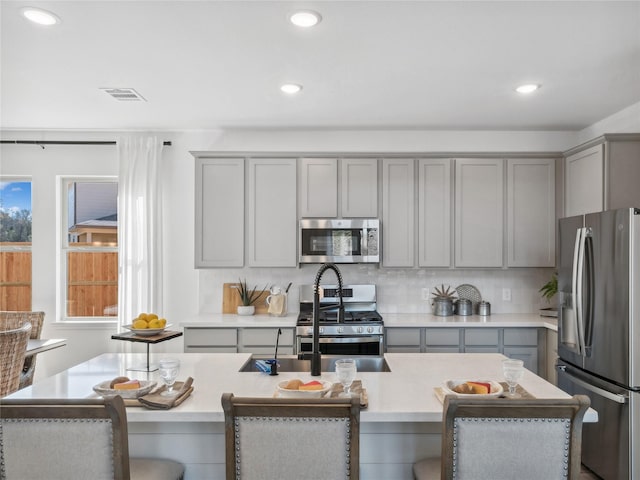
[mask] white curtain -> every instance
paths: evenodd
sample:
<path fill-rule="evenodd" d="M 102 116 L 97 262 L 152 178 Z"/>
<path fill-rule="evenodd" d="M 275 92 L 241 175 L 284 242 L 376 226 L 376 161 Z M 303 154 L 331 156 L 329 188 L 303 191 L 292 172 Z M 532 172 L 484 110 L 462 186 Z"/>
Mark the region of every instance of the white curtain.
<path fill-rule="evenodd" d="M 118 313 L 120 325 L 128 324 L 141 312 L 158 314 L 163 317 L 162 220 L 162 192 L 161 157 L 163 141 L 154 136 L 127 136 L 118 139 L 117 144 L 119 166 L 118 209 L 119 277 L 118 287 L 119 291 Z"/>

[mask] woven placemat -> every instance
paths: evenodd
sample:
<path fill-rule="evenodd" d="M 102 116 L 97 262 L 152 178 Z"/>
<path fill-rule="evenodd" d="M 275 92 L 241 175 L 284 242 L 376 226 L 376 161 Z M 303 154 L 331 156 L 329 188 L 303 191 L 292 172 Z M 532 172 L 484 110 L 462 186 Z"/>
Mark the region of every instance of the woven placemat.
<path fill-rule="evenodd" d="M 125 406 L 130 407 L 144 407 L 152 409 L 170 409 L 179 405 L 185 401 L 190 396 L 194 389 L 192 385 L 193 380 L 190 376 L 185 382 L 174 382 L 174 389 L 178 392 L 176 396 L 161 396 L 160 393 L 168 388 L 164 386 L 144 396 L 137 399 L 124 399 Z"/>
<path fill-rule="evenodd" d="M 366 389 L 362 385 L 362 380 L 355 380 L 352 384 L 350 389 L 351 393 L 355 395 L 359 395 L 360 399 L 360 404 L 361 408 L 368 408 L 368 395 Z M 332 387 L 327 396 L 329 398 L 338 398 L 340 394 L 344 391 L 342 383 L 334 383 Z"/>
<path fill-rule="evenodd" d="M 516 387 L 516 393 L 520 395 L 514 399 L 532 399 L 537 398 L 531 394 L 519 384 Z M 434 394 L 442 404 L 444 402 L 444 398 L 447 394 L 442 387 L 434 387 Z M 498 400 L 500 399 L 509 398 L 507 394 L 509 388 L 507 382 L 499 382 L 505 391 L 502 395 L 488 398 L 494 398 Z"/>

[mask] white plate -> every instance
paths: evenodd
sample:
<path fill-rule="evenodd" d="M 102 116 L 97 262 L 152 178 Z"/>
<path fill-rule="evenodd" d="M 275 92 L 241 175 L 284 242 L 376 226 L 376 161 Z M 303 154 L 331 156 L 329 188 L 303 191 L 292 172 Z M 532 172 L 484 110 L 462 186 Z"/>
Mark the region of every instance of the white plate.
<path fill-rule="evenodd" d="M 139 389 L 123 390 L 118 390 L 110 388 L 111 379 L 98 384 L 93 387 L 94 391 L 103 397 L 107 398 L 119 395 L 123 398 L 133 399 L 138 398 L 147 394 L 157 385 L 157 382 L 151 381 L 139 380 L 141 386 Z"/>
<path fill-rule="evenodd" d="M 446 394 L 450 394 L 462 397 L 495 397 L 499 396 L 503 393 L 503 389 L 502 385 L 498 382 L 491 380 L 487 380 L 469 379 L 467 380 L 449 380 L 445 382 L 442 388 Z M 460 384 L 467 382 L 467 381 L 487 383 L 491 384 L 491 392 L 488 394 L 465 394 L 457 393 L 451 389 L 455 387 Z"/>
<path fill-rule="evenodd" d="M 280 397 L 287 398 L 320 398 L 324 396 L 331 388 L 333 384 L 327 381 L 319 381 L 323 384 L 323 388 L 320 390 L 292 390 L 283 388 L 290 380 L 286 380 L 278 383 L 277 388 L 278 393 Z"/>
<path fill-rule="evenodd" d="M 172 324 L 167 324 L 162 328 L 150 329 L 152 328 L 146 329 L 134 329 L 131 324 L 129 325 L 124 325 L 123 327 L 129 330 L 138 335 L 145 336 L 150 336 L 155 335 L 161 333 L 166 329 L 172 326 Z"/>

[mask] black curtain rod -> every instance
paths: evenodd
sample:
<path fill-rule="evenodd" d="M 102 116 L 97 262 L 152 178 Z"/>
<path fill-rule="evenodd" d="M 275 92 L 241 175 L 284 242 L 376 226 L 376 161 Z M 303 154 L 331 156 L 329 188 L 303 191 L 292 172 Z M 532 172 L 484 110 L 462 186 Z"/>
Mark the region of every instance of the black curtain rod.
<path fill-rule="evenodd" d="M 0 143 L 3 144 L 14 144 L 43 145 L 116 145 L 116 141 L 66 141 L 44 140 L 41 141 L 37 140 L 1 140 Z M 169 141 L 164 141 L 163 144 L 165 146 L 171 146 L 173 142 Z"/>

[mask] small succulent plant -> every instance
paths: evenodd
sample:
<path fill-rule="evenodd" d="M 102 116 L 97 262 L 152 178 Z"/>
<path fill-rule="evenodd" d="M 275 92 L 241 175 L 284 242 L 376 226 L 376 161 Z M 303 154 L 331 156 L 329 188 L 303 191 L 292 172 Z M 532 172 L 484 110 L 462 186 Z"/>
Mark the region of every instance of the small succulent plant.
<path fill-rule="evenodd" d="M 266 285 L 262 290 L 257 290 L 257 285 L 252 288 L 254 289 L 249 289 L 245 278 L 244 280 L 239 279 L 239 283 L 237 287 L 238 291 L 242 304 L 242 305 L 247 306 L 253 305 L 258 298 L 265 292 L 270 288 Z"/>

